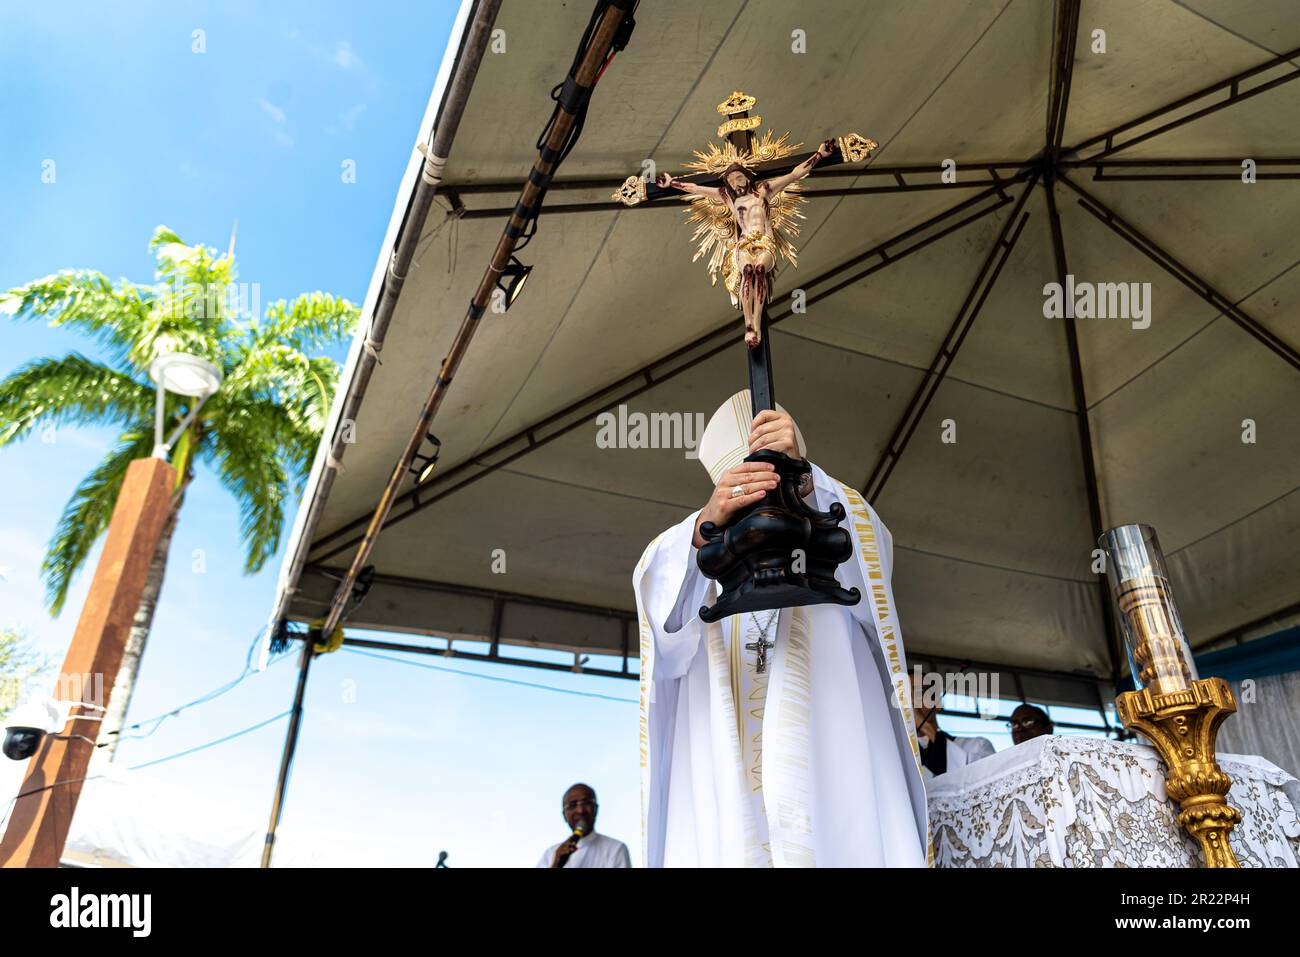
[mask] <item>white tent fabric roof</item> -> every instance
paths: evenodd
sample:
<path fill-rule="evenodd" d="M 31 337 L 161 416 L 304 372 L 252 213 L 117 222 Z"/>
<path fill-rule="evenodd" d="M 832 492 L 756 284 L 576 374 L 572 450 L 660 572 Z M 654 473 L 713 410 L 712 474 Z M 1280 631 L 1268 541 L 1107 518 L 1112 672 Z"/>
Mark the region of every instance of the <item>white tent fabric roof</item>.
<path fill-rule="evenodd" d="M 557 204 L 600 203 L 647 159 L 674 173 L 715 135 L 717 104 L 736 88 L 755 95 L 764 126 L 810 143 L 855 130 L 882 143 L 873 165 L 927 164 L 934 171 L 908 180 L 938 182 L 941 161 L 954 158 L 960 179 L 987 182 L 969 163 L 1030 160 L 1044 148 L 1054 5 L 1033 0 L 783 3 L 776 0 L 658 1 L 641 8 L 635 34 L 596 88 L 583 134 L 558 178 L 610 182 L 601 188 L 551 191 L 524 259 L 535 271 L 508 315 L 487 314 L 433 427 L 444 450 L 427 508 L 400 501 L 372 556 L 378 579 L 350 626 L 487 639 L 496 619 L 502 643 L 617 653 L 628 646 L 632 568 L 648 539 L 704 502 L 708 476 L 679 450 L 598 449 L 593 413 L 629 394 L 614 385 L 661 359 L 628 410 L 708 414 L 747 381 L 738 320 L 693 254 L 681 207 L 548 213 Z M 1036 185 L 1026 202 L 1027 225 L 876 506 L 895 537 L 897 597 L 908 651 L 1048 671 L 1113 675 L 1091 555 L 1094 544 L 1064 322 L 1043 318 L 1044 284 L 1056 278 L 1044 190 Z M 1170 559 L 1176 597 L 1194 645 L 1293 607 L 1300 590 L 1300 373 L 1081 207 L 1071 189 L 1056 187 L 1069 270 L 1082 281 L 1151 283 L 1152 324 L 1141 330 L 1122 320 L 1079 320 L 1078 332 L 1103 524 L 1152 523 Z M 506 1 L 498 18 L 508 48 L 484 57 L 417 255 L 319 523 L 297 527 L 285 568 L 305 549 L 308 570 L 281 595 L 292 618 L 320 617 L 392 470 L 507 218 L 472 213 L 512 206 L 591 8 Z M 1010 203 L 783 321 L 771 332 L 777 396 L 799 421 L 813 461 L 860 489 L 881 455 L 1012 209 Z M 1300 23 L 1289 0 L 1084 1 L 1064 138 L 1067 147 L 1300 45 Z M 1075 170 L 1072 179 L 1172 253 L 1292 348 L 1300 342 L 1300 251 L 1295 236 L 1300 186 L 1295 180 L 1118 182 Z M 969 188 L 810 198 L 799 238 L 799 268 L 778 274 L 775 298 L 979 192 Z M 1282 85 L 1120 152 L 1116 159 L 1300 156 L 1300 83 Z M 660 376 L 701 352 L 673 353 L 718 328 L 733 345 L 676 375 Z M 813 179 L 809 187 L 881 185 L 880 177 Z M 793 29 L 805 30 L 807 54 L 791 53 Z M 470 217 L 447 216 L 448 196 L 463 202 Z M 956 421 L 957 442 L 940 441 L 945 419 Z M 1254 420 L 1259 440 L 1242 442 L 1244 419 Z M 1105 30 L 1106 53 L 1091 52 L 1095 29 Z M 493 572 L 495 549 L 505 550 L 506 574 Z M 319 494 L 320 462 L 307 498 Z"/>
<path fill-rule="evenodd" d="M 66 864 L 101 867 L 257 867 L 265 838 L 265 825 L 233 814 L 229 806 L 200 793 L 193 793 L 140 772 L 127 772 L 105 762 L 95 764 L 91 777 L 83 783 L 61 860 Z M 6 808 L 11 809 L 11 799 L 19 793 L 29 762 L 0 759 L 0 794 Z"/>

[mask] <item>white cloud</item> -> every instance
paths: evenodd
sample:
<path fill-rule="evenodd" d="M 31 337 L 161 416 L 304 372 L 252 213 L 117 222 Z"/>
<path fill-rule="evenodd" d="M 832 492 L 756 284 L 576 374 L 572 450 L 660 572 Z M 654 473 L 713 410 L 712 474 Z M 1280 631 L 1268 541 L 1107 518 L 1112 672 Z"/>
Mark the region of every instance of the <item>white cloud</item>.
<path fill-rule="evenodd" d="M 360 103 L 338 114 L 337 122 L 326 127 L 326 132 L 335 135 L 348 135 L 352 133 L 357 122 L 366 109 L 366 103 Z"/>
<path fill-rule="evenodd" d="M 262 97 L 258 102 L 264 112 L 278 124 L 283 124 L 286 119 L 285 111 L 279 107 Z"/>
<path fill-rule="evenodd" d="M 272 139 L 281 146 L 285 148 L 292 148 L 295 144 L 294 138 L 283 128 L 288 118 L 285 110 L 264 98 L 259 98 L 258 103 L 264 113 L 269 117 L 273 124 L 269 130 Z"/>
<path fill-rule="evenodd" d="M 81 605 L 88 590 L 91 575 L 84 572 L 76 577 L 70 590 L 64 613 L 57 619 L 50 618 L 43 601 L 44 584 L 40 579 L 39 569 L 45 552 L 45 544 L 28 530 L 9 526 L 0 528 L 0 561 L 7 567 L 8 575 L 0 585 L 3 610 L 0 620 L 0 626 L 16 628 L 24 632 L 35 642 L 39 653 L 59 657 L 71 639 Z M 99 553 L 96 547 L 90 561 L 97 562 Z"/>
<path fill-rule="evenodd" d="M 344 69 L 349 69 L 358 68 L 362 66 L 361 58 L 353 51 L 348 41 L 338 41 L 333 59 L 335 64 Z"/>

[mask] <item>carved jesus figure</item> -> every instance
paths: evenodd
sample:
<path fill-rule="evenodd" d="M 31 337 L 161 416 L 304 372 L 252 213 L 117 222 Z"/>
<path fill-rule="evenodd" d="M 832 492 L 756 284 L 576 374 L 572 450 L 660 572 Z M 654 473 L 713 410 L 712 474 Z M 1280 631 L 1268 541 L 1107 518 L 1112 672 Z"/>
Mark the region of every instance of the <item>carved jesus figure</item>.
<path fill-rule="evenodd" d="M 721 186 L 707 186 L 676 180 L 667 172 L 655 179 L 658 186 L 710 197 L 724 203 L 732 215 L 735 227 L 733 246 L 736 268 L 740 277 L 740 304 L 744 320 L 746 346 L 756 348 L 761 342 L 761 315 L 771 293 L 777 250 L 771 218 L 771 203 L 782 190 L 808 176 L 821 160 L 830 156 L 835 148 L 835 140 L 827 139 L 821 143 L 817 151 L 787 173 L 759 181 L 752 171 L 740 164 L 733 164 L 724 171 Z"/>

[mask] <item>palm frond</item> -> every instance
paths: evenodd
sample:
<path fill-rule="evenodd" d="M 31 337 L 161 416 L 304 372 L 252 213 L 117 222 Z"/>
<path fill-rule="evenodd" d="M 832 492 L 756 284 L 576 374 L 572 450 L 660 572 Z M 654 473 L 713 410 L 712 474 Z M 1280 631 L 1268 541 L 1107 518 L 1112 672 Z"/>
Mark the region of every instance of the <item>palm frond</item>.
<path fill-rule="evenodd" d="M 281 403 L 298 424 L 319 436 L 326 424 L 338 381 L 339 371 L 337 363 L 327 357 L 310 358 L 304 353 L 290 346 L 277 342 L 260 342 L 252 348 L 240 350 L 238 359 L 228 375 L 229 392 L 249 397 L 272 398 Z"/>
<path fill-rule="evenodd" d="M 218 395 L 204 411 L 204 441 L 196 452 L 215 465 L 216 459 L 206 453 L 216 453 L 221 437 L 235 430 L 248 435 L 244 448 L 259 445 L 281 459 L 284 470 L 295 483 L 304 479 L 309 472 L 321 433 L 309 427 L 298 409 L 275 398 L 228 395 Z"/>
<path fill-rule="evenodd" d="M 300 398 L 308 426 L 318 436 L 325 430 L 337 387 L 340 371 L 337 363 L 327 357 L 318 357 L 309 360 L 311 374 L 308 384 Z"/>
<path fill-rule="evenodd" d="M 51 543 L 43 568 L 51 607 L 61 609 L 71 580 L 107 524 L 130 459 L 150 454 L 155 392 L 145 373 L 158 354 L 174 351 L 189 352 L 219 365 L 225 378 L 219 391 L 206 401 L 192 434 L 198 445 L 176 447 L 206 461 L 239 502 L 249 572 L 257 571 L 278 550 L 287 499 L 306 482 L 338 385 L 338 364 L 314 353 L 349 336 L 359 317 L 359 307 L 345 299 L 317 291 L 272 304 L 260 322 L 234 283 L 237 274 L 233 251 L 223 254 L 207 246 L 186 244 L 175 231 L 159 225 L 150 242 L 157 282 L 150 287 L 111 282 L 99 273 L 69 270 L 0 294 L 0 310 L 25 319 L 42 318 L 92 334 L 112 352 L 110 362 L 101 365 L 77 354 L 30 363 L 0 382 L 0 447 L 45 423 L 95 424 L 119 422 L 126 431 L 116 449 L 83 481 L 69 501 Z M 168 404 L 169 420 L 174 422 L 180 403 L 173 397 Z"/>
<path fill-rule="evenodd" d="M 200 244 L 186 244 L 175 232 L 164 226 L 157 226 L 150 242 L 150 248 L 156 259 L 156 276 L 159 281 L 169 283 L 229 283 L 235 279 L 235 269 L 233 257 L 220 255 L 216 249 Z"/>
<path fill-rule="evenodd" d="M 216 470 L 223 485 L 240 503 L 241 533 L 247 549 L 245 572 L 255 574 L 278 549 L 284 521 L 284 511 L 290 484 L 282 459 L 287 450 L 277 442 L 278 438 L 293 438 L 292 430 L 285 434 L 283 410 L 268 402 L 228 410 L 224 427 L 201 447 Z"/>
<path fill-rule="evenodd" d="M 0 382 L 0 447 L 19 439 L 40 423 L 79 425 L 113 423 L 136 429 L 148 423 L 152 415 L 154 394 L 152 388 L 117 370 L 76 353 L 60 358 L 44 358 L 26 364 Z"/>
<path fill-rule="evenodd" d="M 280 299 L 269 306 L 262 324 L 262 335 L 265 341 L 275 341 L 303 351 L 315 349 L 334 343 L 350 335 L 360 314 L 359 308 L 348 300 L 318 291 L 300 295 L 290 303 Z"/>
<path fill-rule="evenodd" d="M 199 356 L 221 365 L 230 342 L 238 337 L 240 331 L 236 321 L 240 317 L 228 315 L 236 273 L 233 257 L 220 255 L 209 246 L 185 244 L 176 233 L 163 226 L 158 226 L 149 245 L 156 258 L 155 276 L 158 282 L 150 307 L 132 338 L 129 353 L 132 362 L 145 369 L 157 355 L 169 352 L 183 352 Z"/>
<path fill-rule="evenodd" d="M 153 434 L 149 428 L 123 433 L 117 445 L 109 454 L 79 485 L 66 505 L 55 532 L 48 546 L 40 571 L 46 583 L 46 602 L 52 614 L 57 615 L 64 605 L 72 578 L 84 564 L 95 543 L 107 527 L 128 467 L 132 460 L 148 456 L 153 446 Z"/>
<path fill-rule="evenodd" d="M 67 326 L 89 334 L 118 359 L 127 355 L 156 298 L 154 290 L 121 280 L 116 287 L 103 273 L 89 270 L 65 270 L 11 289 L 0 295 L 0 314 L 7 313 L 19 319 L 48 319 L 50 327 Z"/>

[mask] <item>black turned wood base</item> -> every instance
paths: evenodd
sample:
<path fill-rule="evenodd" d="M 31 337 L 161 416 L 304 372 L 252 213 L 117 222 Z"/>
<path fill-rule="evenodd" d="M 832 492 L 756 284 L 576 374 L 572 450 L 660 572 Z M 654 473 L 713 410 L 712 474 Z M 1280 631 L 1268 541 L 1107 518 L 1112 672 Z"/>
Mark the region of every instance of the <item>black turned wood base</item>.
<path fill-rule="evenodd" d="M 826 603 L 856 605 L 862 596 L 858 589 L 844 590 L 834 577 L 837 566 L 851 557 L 853 547 L 849 532 L 839 525 L 846 515 L 842 504 L 833 503 L 829 512 L 815 511 L 798 495 L 798 487 L 811 468 L 805 460 L 793 459 L 780 452 L 762 450 L 744 459 L 773 463 L 781 483 L 762 500 L 741 513 L 725 528 L 706 521 L 699 530 L 706 543 L 698 550 L 697 565 L 704 575 L 719 582 L 722 590 L 717 603 L 700 609 L 701 620 L 711 623 L 738 613 Z"/>

